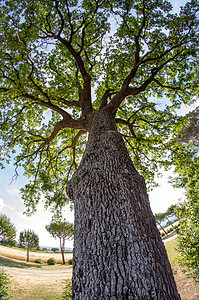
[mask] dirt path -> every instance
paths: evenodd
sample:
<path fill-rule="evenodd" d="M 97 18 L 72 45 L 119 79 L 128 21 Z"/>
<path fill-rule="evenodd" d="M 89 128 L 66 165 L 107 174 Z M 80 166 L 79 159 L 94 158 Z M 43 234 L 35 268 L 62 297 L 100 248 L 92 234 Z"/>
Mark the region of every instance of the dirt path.
<path fill-rule="evenodd" d="M 4 266 L 0 264 L 0 268 L 1 266 L 7 273 L 12 274 L 12 273 L 17 274 L 29 276 L 50 277 L 62 277 L 65 279 L 71 279 L 72 277 L 72 267 L 71 269 L 61 270 L 38 270 L 33 269 L 29 270 L 30 269 L 24 269 L 12 267 Z"/>

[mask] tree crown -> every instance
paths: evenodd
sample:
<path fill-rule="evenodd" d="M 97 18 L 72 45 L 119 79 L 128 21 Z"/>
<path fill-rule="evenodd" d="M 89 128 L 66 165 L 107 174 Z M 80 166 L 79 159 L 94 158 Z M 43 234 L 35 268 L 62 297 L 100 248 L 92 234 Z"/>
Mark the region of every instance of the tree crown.
<path fill-rule="evenodd" d="M 11 221 L 5 214 L 0 214 L 0 238 L 4 241 L 9 241 L 9 240 L 13 241 L 16 237 L 16 229 L 14 225 Z"/>
<path fill-rule="evenodd" d="M 68 239 L 72 238 L 74 230 L 74 226 L 73 224 L 68 222 L 65 220 L 61 221 L 53 221 L 48 225 L 46 225 L 46 230 L 53 236 L 51 237 L 62 239 L 64 239 L 65 241 L 66 237 Z"/>
<path fill-rule="evenodd" d="M 123 136 L 136 168 L 143 174 L 146 180 L 151 180 L 158 168 L 158 164 L 168 164 L 170 158 L 168 151 L 172 151 L 171 135 L 176 133 L 181 127 L 182 119 L 176 116 L 175 109 L 180 107 L 181 103 L 190 103 L 194 98 L 198 77 L 195 72 L 197 63 L 198 5 L 197 0 L 192 0 L 185 5 L 178 14 L 172 13 L 172 6 L 168 1 L 160 0 L 121 1 L 113 0 L 76 1 L 72 0 L 43 0 L 39 1 L 15 0 L 1 1 L 0 70 L 1 143 L 0 147 L 2 160 L 10 161 L 10 153 L 17 153 L 15 167 L 23 166 L 31 182 L 22 189 L 25 203 L 29 212 L 34 209 L 43 192 L 46 197 L 46 205 L 53 203 L 58 206 L 66 201 L 65 187 L 69 176 L 77 167 L 86 142 L 85 133 L 89 131 L 89 120 L 94 110 L 108 110 L 114 115 L 118 128 Z M 160 106 L 163 96 L 165 98 L 163 107 Z"/>
<path fill-rule="evenodd" d="M 39 238 L 37 234 L 33 231 L 29 229 L 27 230 L 22 231 L 24 232 L 20 232 L 19 241 L 20 246 L 26 248 L 30 249 L 32 248 L 36 248 L 39 244 Z"/>

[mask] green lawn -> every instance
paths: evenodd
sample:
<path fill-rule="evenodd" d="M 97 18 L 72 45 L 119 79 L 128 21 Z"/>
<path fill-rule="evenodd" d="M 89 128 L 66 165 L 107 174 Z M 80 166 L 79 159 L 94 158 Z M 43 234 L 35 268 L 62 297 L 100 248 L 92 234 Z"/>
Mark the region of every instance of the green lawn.
<path fill-rule="evenodd" d="M 178 251 L 176 250 L 178 241 L 176 237 L 175 239 L 174 239 L 170 241 L 165 244 L 165 248 L 166 248 L 169 260 L 171 264 L 171 266 L 175 265 L 176 264 L 176 260 L 178 256 Z"/>

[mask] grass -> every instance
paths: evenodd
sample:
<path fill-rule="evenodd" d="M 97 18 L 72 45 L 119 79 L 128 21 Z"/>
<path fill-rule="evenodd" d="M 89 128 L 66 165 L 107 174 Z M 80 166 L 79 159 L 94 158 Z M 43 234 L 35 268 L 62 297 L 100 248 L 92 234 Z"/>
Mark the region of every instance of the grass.
<path fill-rule="evenodd" d="M 178 251 L 176 250 L 178 241 L 176 237 L 175 239 L 174 239 L 170 241 L 165 244 L 165 248 L 166 248 L 169 260 L 172 267 L 176 264 L 176 260 L 178 256 Z"/>
<path fill-rule="evenodd" d="M 71 269 L 73 267 L 70 265 L 61 265 L 55 264 L 57 265 L 52 265 L 42 264 L 42 265 L 34 263 L 29 263 L 15 260 L 10 258 L 0 257 L 0 264 L 2 264 L 4 266 L 19 268 L 24 269 L 34 269 L 57 270 L 63 270 L 63 268 Z"/>

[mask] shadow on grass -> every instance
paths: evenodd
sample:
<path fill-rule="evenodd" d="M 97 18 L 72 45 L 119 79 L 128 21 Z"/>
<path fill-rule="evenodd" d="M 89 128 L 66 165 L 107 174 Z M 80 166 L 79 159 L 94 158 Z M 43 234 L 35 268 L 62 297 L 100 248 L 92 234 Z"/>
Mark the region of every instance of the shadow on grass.
<path fill-rule="evenodd" d="M 25 269 L 30 268 L 41 268 L 41 265 L 36 265 L 36 264 L 34 265 L 26 263 L 14 261 L 13 260 L 2 257 L 0 257 L 0 267 L 1 265 L 4 266 L 13 267 L 17 268 L 21 268 Z"/>

